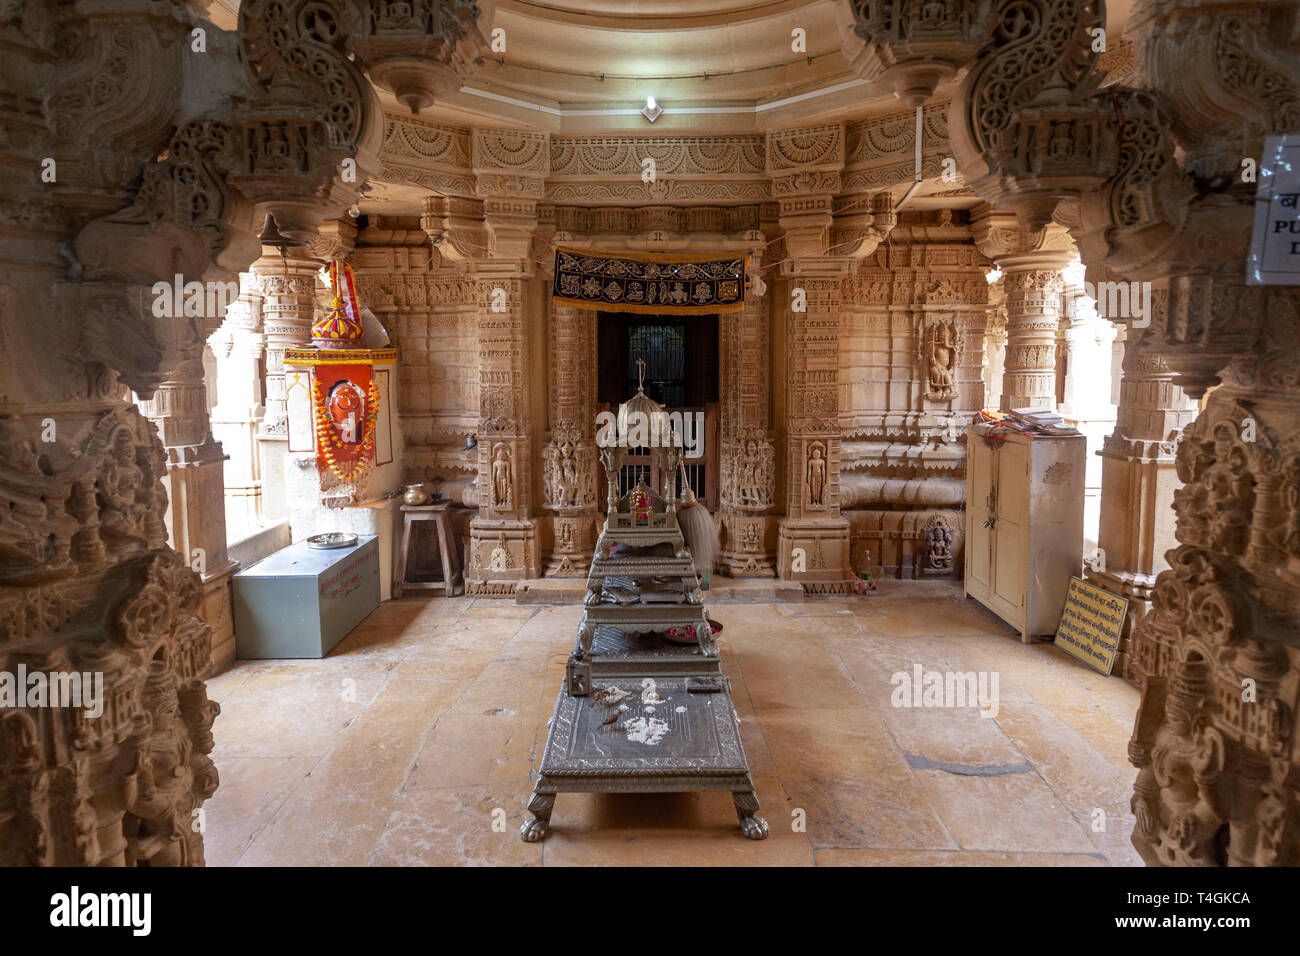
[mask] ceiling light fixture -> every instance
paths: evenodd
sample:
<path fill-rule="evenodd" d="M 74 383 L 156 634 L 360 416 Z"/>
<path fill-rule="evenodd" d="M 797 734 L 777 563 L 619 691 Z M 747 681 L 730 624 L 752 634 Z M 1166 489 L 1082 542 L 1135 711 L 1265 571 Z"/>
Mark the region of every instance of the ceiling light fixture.
<path fill-rule="evenodd" d="M 658 106 L 655 97 L 649 94 L 646 98 L 646 103 L 645 107 L 641 112 L 644 117 L 651 123 L 655 122 L 663 112 L 662 108 Z"/>

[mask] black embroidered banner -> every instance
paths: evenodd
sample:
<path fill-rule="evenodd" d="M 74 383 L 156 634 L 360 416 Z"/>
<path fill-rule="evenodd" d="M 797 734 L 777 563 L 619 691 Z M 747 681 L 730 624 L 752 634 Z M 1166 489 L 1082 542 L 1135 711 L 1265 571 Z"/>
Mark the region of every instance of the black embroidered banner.
<path fill-rule="evenodd" d="M 710 314 L 735 312 L 743 310 L 748 259 L 746 255 L 709 259 L 687 256 L 661 256 L 624 253 L 604 254 L 572 249 L 556 248 L 553 291 L 553 301 L 576 307 L 648 314 Z"/>

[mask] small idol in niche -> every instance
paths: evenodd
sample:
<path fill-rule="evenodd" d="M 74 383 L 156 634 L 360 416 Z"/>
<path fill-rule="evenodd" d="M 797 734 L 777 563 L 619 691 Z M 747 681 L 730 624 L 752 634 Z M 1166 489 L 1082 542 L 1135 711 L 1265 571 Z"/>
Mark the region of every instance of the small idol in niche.
<path fill-rule="evenodd" d="M 360 441 L 362 413 L 364 401 L 360 390 L 348 380 L 342 379 L 331 386 L 327 402 L 327 406 L 331 419 L 343 442 L 354 444 Z"/>

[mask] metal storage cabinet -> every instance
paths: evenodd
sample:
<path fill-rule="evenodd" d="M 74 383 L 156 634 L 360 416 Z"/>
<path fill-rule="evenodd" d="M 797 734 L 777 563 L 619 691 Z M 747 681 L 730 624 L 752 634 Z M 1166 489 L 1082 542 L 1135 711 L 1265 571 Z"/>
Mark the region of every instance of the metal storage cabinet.
<path fill-rule="evenodd" d="M 347 548 L 320 550 L 310 548 L 304 540 L 292 545 L 233 576 L 233 596 L 237 657 L 243 659 L 321 658 L 380 603 L 378 536 L 360 536 L 357 545 Z"/>
<path fill-rule="evenodd" d="M 991 446 L 972 426 L 967 433 L 965 592 L 1017 629 L 1026 643 L 1036 636 L 1055 635 L 1071 575 L 1081 574 L 1082 556 L 1086 438 L 1082 436 L 1032 437 L 1012 432 L 998 448 Z"/>

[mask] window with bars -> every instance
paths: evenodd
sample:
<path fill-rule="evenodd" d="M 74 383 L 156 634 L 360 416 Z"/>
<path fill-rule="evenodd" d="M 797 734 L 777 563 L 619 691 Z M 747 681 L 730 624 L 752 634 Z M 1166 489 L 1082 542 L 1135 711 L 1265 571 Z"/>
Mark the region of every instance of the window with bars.
<path fill-rule="evenodd" d="M 634 394 L 637 388 L 637 360 L 645 361 L 644 388 L 647 395 L 667 407 L 682 406 L 685 402 L 686 335 L 683 325 L 654 325 L 644 324 L 632 329 L 628 338 L 627 367 L 628 371 L 627 394 Z"/>

